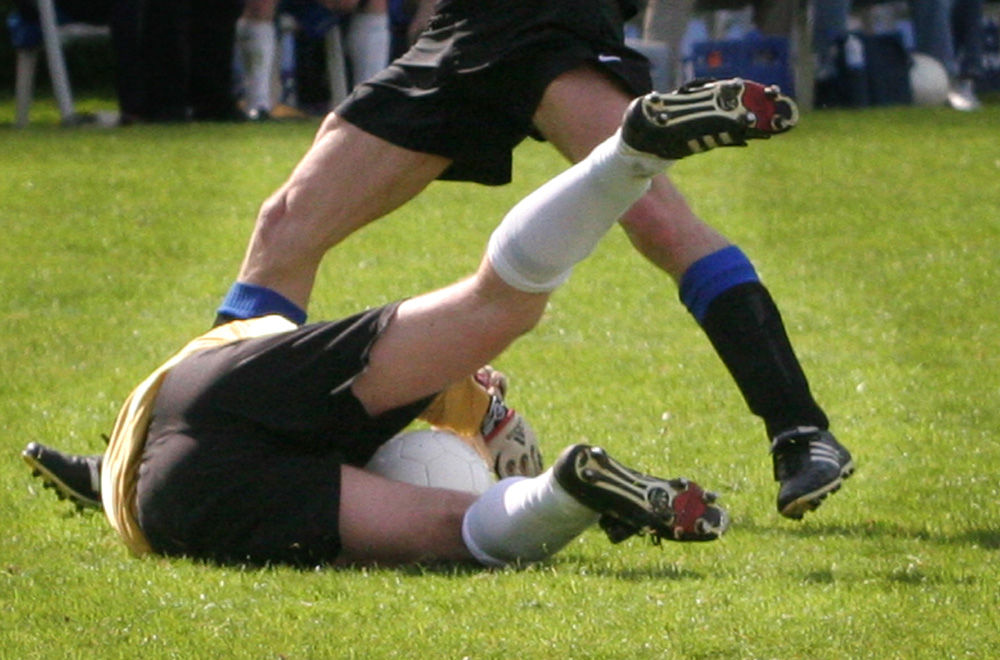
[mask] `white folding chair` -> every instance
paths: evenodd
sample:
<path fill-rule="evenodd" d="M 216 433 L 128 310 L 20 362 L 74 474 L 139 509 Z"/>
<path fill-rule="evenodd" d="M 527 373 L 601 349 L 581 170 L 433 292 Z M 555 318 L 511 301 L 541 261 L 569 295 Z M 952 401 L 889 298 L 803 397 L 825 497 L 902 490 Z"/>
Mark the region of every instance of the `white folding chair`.
<path fill-rule="evenodd" d="M 42 35 L 42 46 L 45 50 L 53 91 L 63 124 L 72 125 L 78 121 L 74 106 L 71 86 L 67 70 L 63 45 L 74 40 L 101 38 L 110 40 L 110 30 L 108 26 L 79 23 L 68 23 L 58 24 L 53 0 L 37 0 L 40 27 Z M 39 48 L 25 48 L 17 50 L 15 91 L 16 107 L 16 126 L 28 125 L 30 109 L 33 100 Z"/>

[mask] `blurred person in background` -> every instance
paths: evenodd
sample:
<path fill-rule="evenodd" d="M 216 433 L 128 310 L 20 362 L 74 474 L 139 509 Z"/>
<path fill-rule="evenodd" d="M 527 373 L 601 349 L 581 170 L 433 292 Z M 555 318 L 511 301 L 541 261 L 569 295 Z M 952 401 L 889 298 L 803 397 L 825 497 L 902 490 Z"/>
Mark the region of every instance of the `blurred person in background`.
<path fill-rule="evenodd" d="M 907 5 L 913 30 L 914 50 L 931 56 L 945 67 L 950 79 L 949 106 L 959 110 L 968 111 L 980 108 L 981 104 L 975 92 L 975 82 L 982 74 L 983 40 L 983 0 L 908 0 Z M 882 3 L 873 0 L 824 0 L 815 4 L 814 48 L 818 61 L 818 78 L 832 70 L 836 43 L 849 33 L 851 11 Z"/>
<path fill-rule="evenodd" d="M 237 24 L 236 51 L 238 70 L 242 74 L 243 104 L 248 117 L 253 120 L 262 120 L 271 117 L 275 103 L 272 84 L 278 52 L 277 16 L 280 11 L 288 12 L 299 21 L 322 21 L 321 29 L 343 29 L 345 55 L 349 63 L 352 83 L 356 84 L 373 76 L 388 64 L 390 52 L 389 19 L 385 0 L 247 0 L 245 8 Z"/>

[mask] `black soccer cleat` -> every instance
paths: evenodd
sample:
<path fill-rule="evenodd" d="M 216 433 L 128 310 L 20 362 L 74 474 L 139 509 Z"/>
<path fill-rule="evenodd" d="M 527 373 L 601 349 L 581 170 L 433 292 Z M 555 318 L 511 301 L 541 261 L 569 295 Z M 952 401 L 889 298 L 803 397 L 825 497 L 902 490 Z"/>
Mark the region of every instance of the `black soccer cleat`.
<path fill-rule="evenodd" d="M 853 474 L 855 467 L 850 452 L 838 442 L 831 432 L 814 427 L 798 427 L 782 433 L 774 438 L 771 448 L 775 480 L 781 483 L 777 499 L 777 507 L 782 516 L 799 520 L 809 511 L 816 509 L 828 495 L 839 490 L 844 480 Z"/>
<path fill-rule="evenodd" d="M 625 113 L 622 134 L 625 143 L 636 150 L 653 154 L 665 159 L 676 160 L 718 147 L 746 146 L 748 139 L 767 139 L 772 135 L 788 131 L 797 124 L 799 113 L 794 100 L 782 94 L 778 85 L 767 86 L 737 78 L 723 80 L 693 80 L 672 93 L 653 92 L 634 100 Z"/>
<path fill-rule="evenodd" d="M 22 458 L 32 469 L 32 475 L 42 479 L 44 487 L 53 489 L 60 500 L 70 500 L 78 509 L 89 508 L 101 508 L 100 475 L 102 456 L 91 456 L 69 455 L 36 442 L 30 442 L 22 452 Z"/>
<path fill-rule="evenodd" d="M 625 467 L 613 459 L 601 448 L 580 444 L 566 448 L 553 467 L 556 481 L 579 502 L 601 514 L 600 525 L 614 544 L 637 534 L 649 534 L 656 544 L 662 539 L 681 541 L 711 541 L 722 535 L 728 526 L 728 514 L 715 503 L 716 495 L 704 491 L 696 484 L 685 479 L 665 480 L 642 474 Z"/>

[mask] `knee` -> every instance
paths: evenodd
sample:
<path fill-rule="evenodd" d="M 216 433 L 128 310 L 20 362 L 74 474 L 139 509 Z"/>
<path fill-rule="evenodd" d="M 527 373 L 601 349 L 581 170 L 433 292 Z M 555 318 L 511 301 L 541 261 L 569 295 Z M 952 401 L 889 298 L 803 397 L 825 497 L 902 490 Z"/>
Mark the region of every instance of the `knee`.
<path fill-rule="evenodd" d="M 477 274 L 478 290 L 477 297 L 480 301 L 480 309 L 486 310 L 482 333 L 491 336 L 495 344 L 506 346 L 519 337 L 532 331 L 540 322 L 551 292 L 531 293 L 516 289 L 505 282 L 486 262 Z"/>
<path fill-rule="evenodd" d="M 308 226 L 309 222 L 308 218 L 296 217 L 291 208 L 287 187 L 283 187 L 264 202 L 260 208 L 254 229 L 253 246 L 255 252 L 266 254 L 270 262 L 311 260 L 321 258 L 327 249 L 327 242 Z"/>

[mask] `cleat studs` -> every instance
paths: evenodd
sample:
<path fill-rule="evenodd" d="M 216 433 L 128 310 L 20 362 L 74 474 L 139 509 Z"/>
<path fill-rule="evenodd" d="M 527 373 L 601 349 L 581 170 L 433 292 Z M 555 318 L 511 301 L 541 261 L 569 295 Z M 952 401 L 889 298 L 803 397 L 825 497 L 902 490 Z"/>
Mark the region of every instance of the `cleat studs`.
<path fill-rule="evenodd" d="M 674 478 L 676 479 L 671 479 L 667 482 L 671 487 L 680 492 L 686 491 L 690 482 L 687 478 Z"/>

